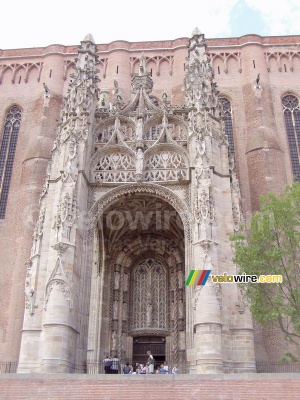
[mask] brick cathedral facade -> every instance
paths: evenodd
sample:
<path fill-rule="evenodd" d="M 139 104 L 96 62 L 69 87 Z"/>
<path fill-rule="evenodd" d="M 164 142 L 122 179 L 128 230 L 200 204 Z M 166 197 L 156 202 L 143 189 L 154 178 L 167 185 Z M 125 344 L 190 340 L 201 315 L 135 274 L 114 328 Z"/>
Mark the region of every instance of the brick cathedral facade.
<path fill-rule="evenodd" d="M 279 193 L 286 184 L 300 178 L 299 157 L 300 36 L 266 37 L 247 35 L 239 38 L 207 39 L 196 29 L 191 37 L 159 42 L 134 42 L 119 41 L 97 45 L 90 34 L 77 46 L 52 45 L 45 48 L 0 50 L 0 261 L 1 267 L 0 360 L 18 362 L 19 372 L 63 372 L 86 371 L 96 374 L 105 355 L 115 353 L 124 361 L 139 361 L 148 348 L 152 348 L 156 358 L 187 366 L 188 373 L 233 372 L 255 372 L 255 361 L 277 361 L 287 346 L 276 328 L 263 329 L 254 325 L 242 292 L 234 285 L 213 284 L 210 280 L 205 287 L 185 287 L 184 283 L 190 269 L 210 269 L 215 272 L 236 273 L 229 238 L 259 207 L 259 196 L 268 192 Z"/>

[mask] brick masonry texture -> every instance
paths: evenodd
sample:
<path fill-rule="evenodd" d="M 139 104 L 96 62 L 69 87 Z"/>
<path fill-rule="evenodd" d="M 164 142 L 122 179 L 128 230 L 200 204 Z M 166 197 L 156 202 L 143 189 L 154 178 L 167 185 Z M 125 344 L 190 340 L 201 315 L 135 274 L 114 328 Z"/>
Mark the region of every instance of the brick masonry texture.
<path fill-rule="evenodd" d="M 256 375 L 251 374 L 231 375 L 198 375 L 138 376 L 131 375 L 127 376 L 121 375 L 117 376 L 103 375 L 96 376 L 90 375 L 58 374 L 48 375 L 19 375 L 15 374 L 7 375 L 1 374 L 0 379 L 0 398 L 4 400 L 19 400 L 23 399 L 40 400 L 65 400 L 69 399 L 100 400 L 109 400 L 124 399 L 139 400 L 144 397 L 150 400 L 162 399 L 167 400 L 276 400 L 298 400 L 300 395 L 300 379 L 299 374 L 268 374 Z"/>

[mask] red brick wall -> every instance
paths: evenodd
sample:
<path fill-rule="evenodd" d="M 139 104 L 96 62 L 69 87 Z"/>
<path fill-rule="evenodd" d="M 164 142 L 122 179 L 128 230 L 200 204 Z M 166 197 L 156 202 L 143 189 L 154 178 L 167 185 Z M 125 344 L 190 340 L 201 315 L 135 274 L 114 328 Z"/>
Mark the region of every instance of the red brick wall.
<path fill-rule="evenodd" d="M 234 375 L 175 375 L 156 375 L 152 376 L 120 375 L 116 376 L 106 375 L 41 375 L 1 374 L 0 379 L 0 398 L 7 400 L 29 399 L 34 400 L 50 400 L 76 399 L 93 400 L 97 399 L 106 400 L 124 399 L 139 400 L 143 398 L 150 400 L 161 399 L 166 400 L 170 399 L 175 400 L 266 400 L 300 400 L 300 374 L 243 374 L 238 376 Z"/>

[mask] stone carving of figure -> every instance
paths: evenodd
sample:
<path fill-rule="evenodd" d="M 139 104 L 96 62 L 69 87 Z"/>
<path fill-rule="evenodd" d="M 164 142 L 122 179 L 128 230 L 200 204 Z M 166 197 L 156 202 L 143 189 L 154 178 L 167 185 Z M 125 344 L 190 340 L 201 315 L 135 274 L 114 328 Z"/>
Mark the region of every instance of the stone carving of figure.
<path fill-rule="evenodd" d="M 77 144 L 75 139 L 73 138 L 72 138 L 69 143 L 69 159 L 72 160 L 76 155 Z"/>
<path fill-rule="evenodd" d="M 70 182 L 75 182 L 77 177 L 77 170 L 74 168 L 70 159 L 68 159 L 65 169 L 62 173 L 62 181 L 65 182 L 72 183 Z"/>
<path fill-rule="evenodd" d="M 153 304 L 149 303 L 147 305 L 147 326 L 150 326 L 152 321 L 152 305 Z"/>
<path fill-rule="evenodd" d="M 171 320 L 175 320 L 175 305 L 174 301 L 172 301 L 171 308 Z"/>
<path fill-rule="evenodd" d="M 140 141 L 143 140 L 143 122 L 141 118 L 139 118 L 136 127 L 136 141 Z"/>
<path fill-rule="evenodd" d="M 54 151 L 57 149 L 57 143 L 56 139 L 53 143 L 53 146 L 51 151 L 53 152 Z"/>
<path fill-rule="evenodd" d="M 184 280 L 183 276 L 183 272 L 184 271 L 180 270 L 178 272 L 178 285 L 181 290 L 183 288 Z"/>
<path fill-rule="evenodd" d="M 197 155 L 198 155 L 202 157 L 205 153 L 206 152 L 205 141 L 203 140 L 197 140 L 196 143 L 196 149 Z"/>
<path fill-rule="evenodd" d="M 209 168 L 205 168 L 203 172 L 203 177 L 202 182 L 203 186 L 210 186 L 211 184 L 210 170 Z"/>
<path fill-rule="evenodd" d="M 178 308 L 178 312 L 179 318 L 183 318 L 184 316 L 184 312 L 183 301 L 181 298 L 179 301 Z"/>
<path fill-rule="evenodd" d="M 209 211 L 208 202 L 208 194 L 203 190 L 200 195 L 200 211 L 202 216 L 202 220 L 205 222 L 208 216 Z"/>
<path fill-rule="evenodd" d="M 113 319 L 117 319 L 118 317 L 118 302 L 116 299 L 113 304 Z"/>
<path fill-rule="evenodd" d="M 143 52 L 141 59 L 140 57 L 139 73 L 140 76 L 145 75 L 147 72 L 146 63 L 146 59 L 144 55 L 144 54 Z"/>
<path fill-rule="evenodd" d="M 194 200 L 194 209 L 193 209 L 196 222 L 198 225 L 200 222 L 200 216 L 199 203 L 198 194 L 196 193 Z"/>
<path fill-rule="evenodd" d="M 53 228 L 54 229 L 58 231 L 62 224 L 61 211 L 61 206 L 59 205 L 57 205 L 57 213 L 55 214 Z"/>
<path fill-rule="evenodd" d="M 176 284 L 175 275 L 173 272 L 171 275 L 171 290 L 175 290 L 176 288 Z"/>
<path fill-rule="evenodd" d="M 124 351 L 126 350 L 126 335 L 124 331 L 121 336 L 121 350 Z"/>
<path fill-rule="evenodd" d="M 239 195 L 240 195 L 240 191 L 239 182 L 237 178 L 237 176 L 235 172 L 232 172 L 232 189 Z"/>
<path fill-rule="evenodd" d="M 115 289 L 119 289 L 120 283 L 120 273 L 117 271 L 115 271 L 115 286 L 114 284 L 115 288 L 114 286 Z"/>
<path fill-rule="evenodd" d="M 127 303 L 125 302 L 123 302 L 122 313 L 122 318 L 123 320 L 127 320 L 128 315 L 126 314 L 128 314 L 127 309 Z"/>
<path fill-rule="evenodd" d="M 45 210 L 42 210 L 39 215 L 39 216 L 34 232 L 34 239 L 37 240 L 43 233 L 43 227 L 45 216 Z"/>
<path fill-rule="evenodd" d="M 116 340 L 117 342 L 117 336 L 116 331 L 113 331 L 112 336 L 112 350 L 116 350 L 117 345 Z"/>
<path fill-rule="evenodd" d="M 162 120 L 162 124 L 164 128 L 167 128 L 168 126 L 168 119 L 166 115 L 166 113 L 164 113 Z"/>
<path fill-rule="evenodd" d="M 136 158 L 136 172 L 137 174 L 141 174 L 143 172 L 143 168 L 144 154 L 141 148 L 140 147 L 137 151 Z"/>
<path fill-rule="evenodd" d="M 128 291 L 128 274 L 126 273 L 124 273 L 123 282 L 123 290 L 124 292 Z"/>
<path fill-rule="evenodd" d="M 175 265 L 176 261 L 176 260 L 173 254 L 170 254 L 170 255 L 167 260 L 169 266 L 171 266 L 171 267 Z"/>
<path fill-rule="evenodd" d="M 120 121 L 118 117 L 116 117 L 115 122 L 115 130 L 119 130 L 121 126 Z"/>

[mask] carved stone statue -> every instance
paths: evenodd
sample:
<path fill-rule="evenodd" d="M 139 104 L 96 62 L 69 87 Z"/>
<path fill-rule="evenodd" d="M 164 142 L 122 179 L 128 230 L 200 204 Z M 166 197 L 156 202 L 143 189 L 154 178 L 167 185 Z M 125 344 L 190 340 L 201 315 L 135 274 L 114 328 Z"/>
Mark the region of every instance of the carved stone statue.
<path fill-rule="evenodd" d="M 117 336 L 116 331 L 113 331 L 112 336 L 112 350 L 116 350 L 117 346 Z"/>
<path fill-rule="evenodd" d="M 202 157 L 205 153 L 206 151 L 205 140 L 197 140 L 196 143 L 196 151 L 197 155 Z"/>
<path fill-rule="evenodd" d="M 125 302 L 123 302 L 122 313 L 122 318 L 123 320 L 127 320 L 128 318 L 128 310 L 127 303 Z"/>
<path fill-rule="evenodd" d="M 171 278 L 170 282 L 171 280 L 171 284 L 170 287 L 171 285 L 171 290 L 175 290 L 176 288 L 176 283 L 175 274 L 173 273 L 171 274 Z"/>
<path fill-rule="evenodd" d="M 52 150 L 51 149 L 52 152 L 56 150 L 57 148 L 57 142 L 58 141 L 54 140 Z"/>
<path fill-rule="evenodd" d="M 136 127 L 136 141 L 140 141 L 143 140 L 143 122 L 141 118 L 139 118 Z"/>
<path fill-rule="evenodd" d="M 115 278 L 114 287 L 115 289 L 119 289 L 120 285 L 120 273 L 117 271 L 115 271 Z"/>
<path fill-rule="evenodd" d="M 153 304 L 149 303 L 147 305 L 147 326 L 151 326 L 152 318 L 152 305 Z"/>
<path fill-rule="evenodd" d="M 68 159 L 65 169 L 62 173 L 62 181 L 68 183 L 75 182 L 77 178 L 77 169 L 73 167 L 72 163 L 70 159 Z"/>
<path fill-rule="evenodd" d="M 202 221 L 206 221 L 207 217 L 208 217 L 209 209 L 209 201 L 208 194 L 203 190 L 200 195 L 200 200 L 199 198 L 200 206 L 200 210 L 202 217 Z"/>
<path fill-rule="evenodd" d="M 176 315 L 175 310 L 175 305 L 174 301 L 172 301 L 171 306 L 171 320 L 175 320 L 175 313 Z"/>
<path fill-rule="evenodd" d="M 117 319 L 118 317 L 118 302 L 116 299 L 113 304 L 113 319 Z"/>
<path fill-rule="evenodd" d="M 183 288 L 184 282 L 183 272 L 184 271 L 180 270 L 178 272 L 178 286 L 181 290 Z"/>
<path fill-rule="evenodd" d="M 184 308 L 183 301 L 181 298 L 179 301 L 178 308 L 178 312 L 179 318 L 183 318 L 184 316 Z"/>
<path fill-rule="evenodd" d="M 115 127 L 114 125 L 115 130 L 119 130 L 121 126 L 120 121 L 118 117 L 116 117 L 115 122 Z"/>
<path fill-rule="evenodd" d="M 124 351 L 126 350 L 126 335 L 124 331 L 121 336 L 121 350 Z"/>
<path fill-rule="evenodd" d="M 126 273 L 124 273 L 123 280 L 123 290 L 124 292 L 128 291 L 128 274 Z"/>
<path fill-rule="evenodd" d="M 143 152 L 141 148 L 140 147 L 137 151 L 136 158 L 136 173 L 138 174 L 142 174 L 143 170 L 144 153 Z"/>
<path fill-rule="evenodd" d="M 141 75 L 145 75 L 147 72 L 146 63 L 146 59 L 144 55 L 144 53 L 143 53 L 140 59 L 139 72 L 140 77 Z"/>

